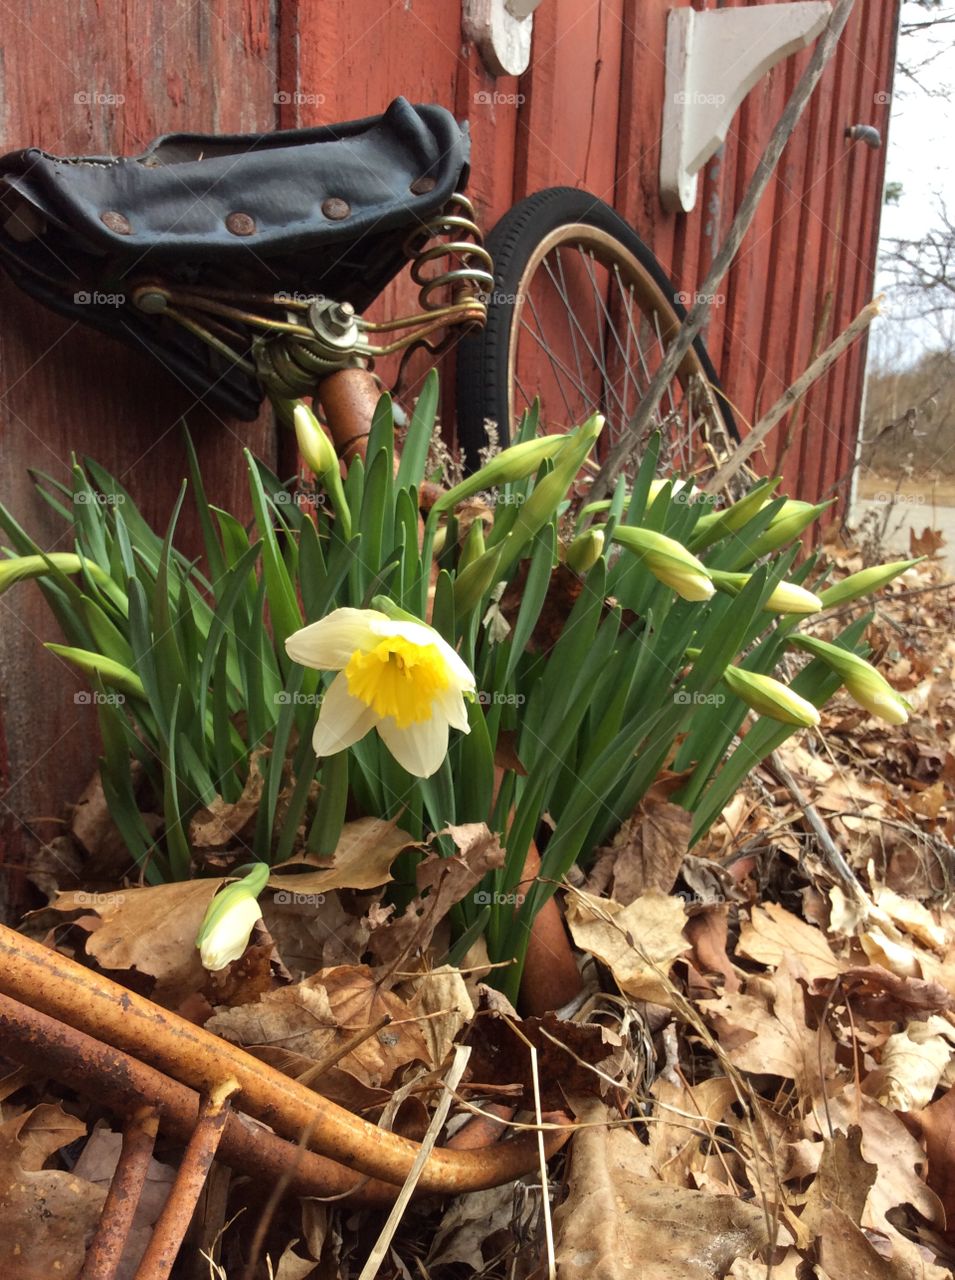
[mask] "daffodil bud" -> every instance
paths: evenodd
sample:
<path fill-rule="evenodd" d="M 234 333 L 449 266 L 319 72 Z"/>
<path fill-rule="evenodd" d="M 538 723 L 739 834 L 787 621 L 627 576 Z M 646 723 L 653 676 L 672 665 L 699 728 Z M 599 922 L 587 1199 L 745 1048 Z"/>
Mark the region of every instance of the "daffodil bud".
<path fill-rule="evenodd" d="M 196 941 L 203 967 L 212 972 L 222 970 L 242 955 L 247 948 L 253 928 L 262 915 L 258 899 L 269 878 L 269 868 L 265 863 L 256 865 L 244 878 L 231 884 L 217 894 L 209 904 L 198 933 Z"/>
<path fill-rule="evenodd" d="M 293 420 L 298 449 L 306 463 L 316 476 L 326 484 L 332 472 L 339 476 L 339 461 L 333 445 L 312 411 L 303 402 L 297 402 L 293 411 Z"/>
<path fill-rule="evenodd" d="M 783 581 L 777 584 L 764 605 L 764 610 L 778 613 L 806 615 L 817 612 L 823 607 L 821 599 L 813 593 L 797 584 Z M 717 588 L 735 596 L 744 588 L 752 575 L 711 570 L 710 575 L 714 584 Z"/>
<path fill-rule="evenodd" d="M 509 447 L 496 455 L 478 471 L 468 477 L 439 497 L 433 508 L 437 512 L 449 509 L 464 500 L 484 490 L 523 479 L 535 473 L 543 461 L 558 454 L 577 433 L 571 432 L 566 434 L 544 435 Z"/>
<path fill-rule="evenodd" d="M 816 727 L 820 721 L 819 711 L 813 704 L 783 683 L 768 675 L 752 672 L 730 665 L 723 673 L 724 680 L 732 692 L 750 708 L 760 714 L 785 723 L 805 727 Z"/>
<path fill-rule="evenodd" d="M 301 400 L 294 405 L 293 420 L 299 451 L 330 497 L 346 538 L 351 537 L 352 523 L 351 514 L 342 483 L 339 459 L 331 442 L 312 411 Z"/>
<path fill-rule="evenodd" d="M 824 590 L 820 596 L 825 608 L 847 604 L 880 590 L 903 572 L 919 563 L 922 558 L 915 558 L 871 567 L 850 575 L 841 581 Z"/>
<path fill-rule="evenodd" d="M 738 532 L 769 502 L 772 491 L 778 484 L 781 477 L 776 477 L 759 483 L 739 501 L 720 511 L 705 512 L 697 521 L 688 542 L 694 551 L 705 549 L 728 534 Z"/>
<path fill-rule="evenodd" d="M 147 697 L 145 689 L 138 675 L 123 664 L 104 655 L 91 651 L 48 642 L 43 646 L 55 654 L 68 660 L 85 672 L 97 676 L 105 685 L 116 688 L 127 696 L 145 701 Z"/>
<path fill-rule="evenodd" d="M 85 570 L 94 581 L 114 598 L 125 599 L 117 586 L 105 571 L 95 562 L 73 553 L 50 552 L 45 555 L 31 555 L 15 556 L 0 560 L 0 595 L 19 581 L 40 577 L 57 571 L 67 574 L 76 574 Z"/>
<path fill-rule="evenodd" d="M 614 530 L 612 538 L 641 559 L 652 574 L 684 599 L 691 601 L 706 601 L 714 595 L 715 588 L 706 567 L 678 541 L 656 531 L 619 525 Z"/>
<path fill-rule="evenodd" d="M 604 530 L 592 528 L 579 535 L 569 546 L 566 553 L 566 563 L 575 573 L 582 575 L 588 572 L 598 561 L 604 550 L 605 539 Z"/>
<path fill-rule="evenodd" d="M 816 504 L 793 500 L 787 500 L 765 530 L 754 540 L 749 549 L 753 561 L 774 551 L 794 540 L 828 508 L 834 500 Z"/>
<path fill-rule="evenodd" d="M 467 565 L 454 579 L 454 603 L 456 615 L 463 618 L 472 610 L 491 589 L 499 579 L 499 567 L 501 559 L 502 548 L 498 546 L 490 549 Z"/>
<path fill-rule="evenodd" d="M 461 551 L 458 566 L 458 574 L 462 573 L 466 568 L 480 557 L 485 552 L 485 543 L 483 527 L 480 519 L 475 519 L 470 526 L 464 545 Z"/>
<path fill-rule="evenodd" d="M 794 635 L 789 640 L 794 646 L 824 661 L 839 675 L 852 699 L 872 715 L 894 725 L 905 724 L 909 716 L 909 704 L 868 661 L 837 645 L 810 636 Z"/>
<path fill-rule="evenodd" d="M 564 446 L 556 458 L 554 469 L 537 484 L 521 508 L 508 535 L 501 544 L 502 552 L 500 567 L 502 577 L 525 545 L 553 518 L 604 426 L 604 418 L 599 414 L 594 416 L 573 433 L 563 438 Z"/>

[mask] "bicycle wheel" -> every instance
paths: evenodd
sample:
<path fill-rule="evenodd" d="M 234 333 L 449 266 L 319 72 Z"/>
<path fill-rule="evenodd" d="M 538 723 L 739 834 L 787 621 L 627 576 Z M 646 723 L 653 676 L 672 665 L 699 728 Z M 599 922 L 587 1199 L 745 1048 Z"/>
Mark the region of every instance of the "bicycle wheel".
<path fill-rule="evenodd" d="M 579 189 L 552 188 L 526 198 L 509 211 L 486 240 L 495 262 L 495 285 L 484 330 L 461 340 L 457 366 L 458 436 L 468 467 L 479 465 L 479 451 L 491 443 L 508 445 L 523 411 L 538 397 L 541 403 L 540 431 L 565 431 L 599 410 L 607 419 L 602 449 L 619 439 L 685 315 L 672 284 L 651 252 L 627 223 L 603 201 Z M 663 432 L 662 464 L 673 471 L 698 472 L 739 436 L 731 411 L 719 392 L 718 380 L 703 344 L 698 340 L 688 352 L 652 423 Z"/>

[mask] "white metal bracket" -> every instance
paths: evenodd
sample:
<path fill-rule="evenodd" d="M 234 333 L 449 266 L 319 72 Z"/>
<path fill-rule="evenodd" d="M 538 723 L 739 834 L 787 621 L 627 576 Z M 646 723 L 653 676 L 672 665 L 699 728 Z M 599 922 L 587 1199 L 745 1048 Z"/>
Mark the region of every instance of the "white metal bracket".
<path fill-rule="evenodd" d="M 464 0 L 463 13 L 463 27 L 465 36 L 476 44 L 487 69 L 496 76 L 519 76 L 529 67 L 534 12 L 543 0 Z"/>
<path fill-rule="evenodd" d="M 698 11 L 687 8 L 674 9 L 668 14 L 665 93 L 660 169 L 661 202 L 670 211 L 690 211 L 695 205 L 698 172 L 722 143 L 734 114 L 753 86 L 778 62 L 810 44 L 823 31 L 832 10 L 828 0 L 797 0 L 791 3 L 760 4 L 754 7 Z"/>

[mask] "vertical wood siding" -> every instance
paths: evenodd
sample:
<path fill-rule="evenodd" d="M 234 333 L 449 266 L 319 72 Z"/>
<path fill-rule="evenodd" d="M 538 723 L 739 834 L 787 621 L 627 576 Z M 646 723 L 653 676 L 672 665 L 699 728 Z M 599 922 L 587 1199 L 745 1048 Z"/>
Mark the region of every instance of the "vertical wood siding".
<path fill-rule="evenodd" d="M 779 66 L 755 88 L 734 121 L 725 145 L 701 173 L 697 208 L 688 216 L 665 214 L 657 198 L 667 0 L 544 0 L 535 17 L 532 67 L 521 78 L 493 78 L 462 34 L 457 0 L 116 0 L 26 0 L 8 13 L 0 71 L 2 149 L 34 144 L 59 153 L 137 153 L 156 134 L 180 129 L 234 131 L 328 123 L 380 112 L 395 95 L 444 104 L 470 123 L 473 145 L 470 191 L 486 229 L 518 198 L 552 184 L 584 187 L 616 206 L 649 243 L 681 289 L 691 293 L 703 278 L 808 52 Z M 846 141 L 844 128 L 859 121 L 887 127 L 898 0 L 858 0 L 840 49 L 782 158 L 779 170 L 713 310 L 706 340 L 742 420 L 751 422 L 869 298 L 875 262 L 885 154 Z M 41 309 L 0 278 L 0 496 L 31 529 L 52 537 L 57 524 L 32 496 L 25 477 L 28 465 L 65 477 L 70 451 L 90 453 L 119 474 L 153 521 L 166 521 L 184 468 L 178 421 L 188 411 L 214 502 L 243 504 L 242 444 L 272 459 L 278 446 L 266 415 L 253 425 L 222 422 L 199 407 L 157 364 Z M 39 644 L 52 633 L 44 603 L 32 586 L 0 600 L 0 703 L 5 716 L 0 815 L 7 864 L 18 864 L 27 845 L 55 835 L 63 804 L 76 796 L 96 762 L 95 716 L 72 698 L 81 683 Z M 790 492 L 819 498 L 845 475 L 854 451 L 865 348 L 860 343 L 779 430 L 761 465 L 783 469 Z M 417 291 L 403 279 L 378 303 L 379 312 L 412 306 Z"/>

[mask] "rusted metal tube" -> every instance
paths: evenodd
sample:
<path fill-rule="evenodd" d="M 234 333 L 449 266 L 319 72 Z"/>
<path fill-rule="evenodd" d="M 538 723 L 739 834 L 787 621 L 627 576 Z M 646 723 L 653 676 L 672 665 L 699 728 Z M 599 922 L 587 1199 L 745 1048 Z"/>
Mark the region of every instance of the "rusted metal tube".
<path fill-rule="evenodd" d="M 166 1280 L 178 1255 L 221 1140 L 230 1109 L 229 1096 L 238 1089 L 237 1081 L 231 1080 L 218 1088 L 212 1095 L 203 1098 L 197 1125 L 188 1143 L 168 1198 L 156 1223 L 137 1272 L 137 1280 Z"/>
<path fill-rule="evenodd" d="M 137 1207 L 142 1195 L 158 1131 L 159 1117 L 155 1107 L 144 1106 L 132 1115 L 124 1128 L 122 1147 L 95 1235 L 87 1251 L 79 1280 L 113 1280 L 122 1258 Z"/>
<path fill-rule="evenodd" d="M 337 371 L 322 379 L 316 388 L 316 395 L 321 404 L 335 448 L 346 465 L 357 455 L 364 457 L 374 412 L 381 394 L 377 381 L 368 370 L 355 368 Z"/>
<path fill-rule="evenodd" d="M 365 369 L 346 369 L 330 374 L 317 385 L 315 395 L 322 407 L 332 441 L 346 467 L 355 456 L 365 457 L 374 412 L 381 394 L 381 390 L 372 374 Z M 424 480 L 418 488 L 418 506 L 428 511 L 444 491 L 440 486 Z M 397 471 L 398 458 L 394 463 Z"/>
<path fill-rule="evenodd" d="M 33 940 L 0 925 L 0 990 L 98 1039 L 117 1046 L 202 1093 L 212 1092 L 225 1078 L 234 1077 L 240 1084 L 242 1109 L 293 1142 L 306 1130 L 311 1131 L 310 1147 L 338 1163 L 390 1183 L 401 1184 L 412 1168 L 418 1151 L 418 1144 L 373 1126 L 236 1047 Z M 417 1184 L 423 1192 L 454 1194 L 500 1185 L 528 1172 L 538 1163 L 536 1134 L 528 1133 L 486 1150 L 465 1151 L 434 1150 Z"/>
<path fill-rule="evenodd" d="M 0 1039 L 5 1057 L 53 1077 L 121 1115 L 135 1115 L 145 1103 L 159 1114 L 162 1133 L 185 1144 L 198 1123 L 199 1097 L 194 1091 L 123 1052 L 9 997 L 0 994 Z M 395 1186 L 359 1177 L 322 1156 L 287 1141 L 233 1110 L 227 1119 L 219 1156 L 236 1171 L 271 1182 L 290 1176 L 290 1191 L 319 1198 L 348 1196 L 348 1204 L 388 1205 L 395 1200 Z"/>

